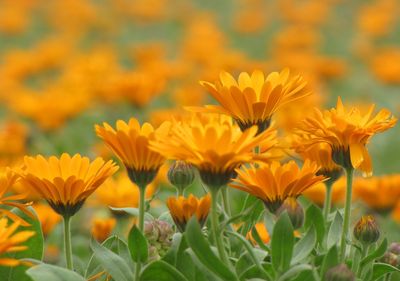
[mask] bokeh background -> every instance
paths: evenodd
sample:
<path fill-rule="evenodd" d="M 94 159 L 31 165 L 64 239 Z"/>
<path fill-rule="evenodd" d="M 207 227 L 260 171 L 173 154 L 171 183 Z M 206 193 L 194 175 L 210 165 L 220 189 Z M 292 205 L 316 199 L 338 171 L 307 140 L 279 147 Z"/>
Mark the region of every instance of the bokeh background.
<path fill-rule="evenodd" d="M 242 71 L 260 69 L 266 73 L 288 68 L 307 77 L 314 94 L 306 100 L 286 107 L 277 115 L 275 121 L 281 135 L 289 134 L 300 120 L 315 107 L 326 108 L 334 106 L 338 95 L 348 104 L 364 108 L 374 102 L 378 108 L 386 107 L 396 116 L 400 116 L 400 2 L 396 0 L 279 0 L 275 1 L 249 0 L 199 0 L 195 1 L 179 0 L 0 0 L 0 160 L 1 166 L 17 165 L 24 154 L 59 155 L 64 152 L 111 158 L 111 154 L 94 134 L 94 125 L 105 121 L 113 123 L 118 119 L 128 119 L 133 116 L 157 126 L 162 121 L 181 114 L 184 106 L 199 106 L 214 102 L 200 86 L 198 80 L 215 81 L 221 69 L 236 75 Z M 375 137 L 369 147 L 372 155 L 376 177 L 356 183 L 356 214 L 367 212 L 378 214 L 383 232 L 393 241 L 400 239 L 400 174 L 400 127 Z M 88 204 L 87 212 L 80 216 L 80 221 L 111 217 L 106 205 L 137 205 L 137 196 L 122 173 L 109 183 Z M 165 211 L 164 199 L 173 192 L 164 179 L 167 168 L 163 168 L 148 196 L 157 195 L 151 202 L 155 213 L 160 214 Z M 58 220 L 51 217 L 44 204 L 45 211 L 38 211 L 48 228 L 49 244 L 48 259 L 56 259 L 59 231 Z M 75 236 L 82 241 L 77 246 L 79 254 L 84 261 L 90 225 L 76 223 Z M 323 187 L 307 195 L 318 204 L 323 196 Z M 340 205 L 344 185 L 339 181 L 334 201 Z M 242 195 L 234 191 L 231 198 L 234 204 L 242 200 Z M 193 192 L 201 194 L 202 190 L 198 183 L 191 188 Z M 17 192 L 24 192 L 23 187 L 16 187 Z M 117 224 L 115 231 L 122 231 Z"/>

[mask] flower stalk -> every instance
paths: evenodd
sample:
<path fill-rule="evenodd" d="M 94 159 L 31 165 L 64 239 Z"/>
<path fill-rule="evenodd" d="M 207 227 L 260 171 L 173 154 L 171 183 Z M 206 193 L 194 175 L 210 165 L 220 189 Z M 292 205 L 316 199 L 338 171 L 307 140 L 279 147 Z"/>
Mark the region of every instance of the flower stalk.
<path fill-rule="evenodd" d="M 328 217 L 330 213 L 332 201 L 332 190 L 333 182 L 329 181 L 328 181 L 326 183 L 325 181 L 326 189 L 326 194 L 324 202 L 323 211 L 323 215 L 325 223 L 327 222 Z"/>
<path fill-rule="evenodd" d="M 352 167 L 350 168 L 345 169 L 346 173 L 347 182 L 346 193 L 346 197 L 344 215 L 343 227 L 342 230 L 340 246 L 340 259 L 343 263 L 344 262 L 346 254 L 347 245 L 346 241 L 348 236 L 349 230 L 350 218 L 351 212 L 352 190 L 352 186 L 354 169 Z"/>
<path fill-rule="evenodd" d="M 66 263 L 67 269 L 72 270 L 73 270 L 73 261 L 72 252 L 71 233 L 70 227 L 71 223 L 71 216 L 66 215 L 66 216 L 63 217 L 64 221 L 64 246 Z"/>
<path fill-rule="evenodd" d="M 141 233 L 144 235 L 144 216 L 145 208 L 144 210 L 145 204 L 145 192 L 146 186 L 139 186 L 139 210 L 138 227 Z M 138 281 L 140 277 L 141 266 L 141 262 L 139 260 L 136 264 L 135 269 L 135 280 Z"/>

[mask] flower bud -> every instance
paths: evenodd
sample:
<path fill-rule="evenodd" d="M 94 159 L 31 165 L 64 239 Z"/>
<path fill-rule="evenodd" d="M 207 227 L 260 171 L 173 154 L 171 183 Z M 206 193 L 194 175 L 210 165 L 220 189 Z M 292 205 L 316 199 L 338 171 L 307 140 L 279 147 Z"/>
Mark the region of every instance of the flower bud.
<path fill-rule="evenodd" d="M 176 160 L 171 166 L 168 171 L 168 178 L 169 182 L 182 192 L 187 187 L 192 184 L 195 178 L 195 173 L 193 168 L 191 164 L 184 162 L 186 161 Z"/>
<path fill-rule="evenodd" d="M 340 264 L 336 266 L 332 268 L 331 268 L 326 272 L 324 281 L 325 280 L 328 281 L 354 281 L 355 279 L 355 277 L 352 271 L 348 268 L 346 264 Z"/>
<path fill-rule="evenodd" d="M 160 233 L 159 229 L 156 224 L 156 221 L 145 221 L 144 228 L 144 234 L 145 236 L 149 242 L 156 241 L 158 240 Z"/>
<path fill-rule="evenodd" d="M 400 243 L 391 243 L 387 251 L 381 259 L 382 262 L 388 264 L 389 264 L 395 267 L 400 267 Z"/>
<path fill-rule="evenodd" d="M 294 229 L 298 229 L 299 228 L 303 225 L 304 219 L 304 212 L 303 208 L 297 201 L 294 197 L 288 197 L 283 203 L 279 209 L 278 209 L 276 214 L 279 216 L 281 214 L 285 211 L 286 211 L 292 223 Z"/>
<path fill-rule="evenodd" d="M 166 254 L 170 247 L 172 243 L 172 237 L 174 233 L 172 226 L 168 223 L 164 221 L 156 220 L 152 220 L 154 221 L 149 221 L 145 222 L 144 229 L 144 234 L 148 241 L 149 245 L 148 252 L 149 250 L 149 260 L 157 260 Z"/>
<path fill-rule="evenodd" d="M 400 255 L 400 243 L 392 242 L 394 243 L 391 243 L 388 249 L 388 251 L 394 254 L 399 255 Z"/>
<path fill-rule="evenodd" d="M 362 243 L 369 244 L 375 243 L 379 238 L 380 234 L 379 228 L 377 226 L 374 217 L 367 215 L 369 216 L 362 216 L 360 220 L 359 220 L 354 228 L 354 235 L 356 239 Z"/>

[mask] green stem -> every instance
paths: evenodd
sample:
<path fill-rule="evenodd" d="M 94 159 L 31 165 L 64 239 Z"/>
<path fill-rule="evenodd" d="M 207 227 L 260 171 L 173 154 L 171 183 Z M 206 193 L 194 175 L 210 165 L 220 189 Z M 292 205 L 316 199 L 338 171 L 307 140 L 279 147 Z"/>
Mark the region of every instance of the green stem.
<path fill-rule="evenodd" d="M 224 209 L 229 218 L 230 216 L 231 218 L 231 209 L 229 199 L 228 187 L 226 186 L 225 186 L 221 188 L 222 198 Z"/>
<path fill-rule="evenodd" d="M 353 170 L 354 169 L 350 168 L 346 170 L 347 182 L 346 197 L 344 215 L 343 229 L 342 230 L 340 248 L 340 258 L 341 262 L 345 262 L 347 244 L 346 241 L 348 236 L 349 230 L 350 218 L 351 212 L 352 190 Z"/>
<path fill-rule="evenodd" d="M 144 226 L 144 217 L 145 209 L 144 211 L 145 203 L 145 191 L 146 187 L 145 186 L 143 187 L 139 187 L 140 200 L 139 201 L 139 216 L 138 227 L 141 233 L 143 234 Z M 135 280 L 138 281 L 140 277 L 141 266 L 141 262 L 137 262 L 135 268 Z"/>
<path fill-rule="evenodd" d="M 65 217 L 64 215 L 64 243 L 65 253 L 66 263 L 67 269 L 72 270 L 73 270 L 73 264 L 72 251 L 71 238 L 71 234 L 70 225 L 71 217 L 66 215 Z"/>
<path fill-rule="evenodd" d="M 225 264 L 229 265 L 229 260 L 225 251 L 222 239 L 222 234 L 221 236 L 218 230 L 219 221 L 218 223 L 217 207 L 218 193 L 219 189 L 211 189 L 211 218 L 211 222 L 212 230 L 214 238 L 218 251 L 219 255 L 221 259 Z"/>
<path fill-rule="evenodd" d="M 179 197 L 180 196 L 184 196 L 184 189 L 178 188 L 177 189 L 177 196 Z"/>
<path fill-rule="evenodd" d="M 362 268 L 359 268 L 359 263 L 361 259 L 365 257 L 368 253 L 369 245 L 367 244 L 363 244 L 362 246 L 362 250 L 360 255 L 360 259 L 356 261 L 358 262 L 354 264 L 356 265 L 355 266 L 353 271 L 357 276 L 361 277 L 362 272 Z"/>
<path fill-rule="evenodd" d="M 325 183 L 326 187 L 326 192 L 324 204 L 323 209 L 323 215 L 325 223 L 327 223 L 327 220 L 330 213 L 332 196 L 332 187 L 333 183 L 329 181 Z"/>

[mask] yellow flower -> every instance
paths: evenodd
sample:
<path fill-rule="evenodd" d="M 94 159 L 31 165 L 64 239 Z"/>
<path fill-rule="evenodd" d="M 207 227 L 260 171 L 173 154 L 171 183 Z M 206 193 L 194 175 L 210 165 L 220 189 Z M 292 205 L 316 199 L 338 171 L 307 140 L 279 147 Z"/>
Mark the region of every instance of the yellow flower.
<path fill-rule="evenodd" d="M 37 203 L 33 206 L 35 210 L 39 220 L 41 224 L 43 235 L 46 236 L 51 233 L 57 224 L 61 221 L 61 217 L 55 213 L 51 207 L 49 205 L 41 203 Z"/>
<path fill-rule="evenodd" d="M 395 174 L 393 175 L 389 175 L 378 177 L 374 177 L 366 179 L 361 178 L 356 180 L 354 183 L 354 192 L 355 198 L 360 199 L 366 203 L 369 207 L 375 210 L 385 211 L 394 208 L 397 203 L 400 199 L 400 174 Z"/>
<path fill-rule="evenodd" d="M 33 218 L 33 216 L 27 208 L 30 204 L 19 203 L 18 200 L 25 199 L 25 194 L 12 194 L 8 195 L 10 188 L 18 181 L 18 176 L 10 169 L 5 169 L 7 170 L 0 173 L 0 215 L 4 215 L 8 217 L 14 221 L 18 221 L 21 225 L 26 226 L 30 224 L 12 212 L 6 209 L 3 209 L 2 206 L 6 206 L 19 208 L 23 212 L 27 215 Z"/>
<path fill-rule="evenodd" d="M 238 174 L 238 178 L 234 179 L 230 186 L 237 189 L 247 192 L 257 197 L 263 201 L 265 205 L 274 214 L 288 197 L 298 197 L 305 190 L 323 181 L 324 177 L 315 175 L 320 167 L 306 159 L 302 168 L 299 168 L 295 162 L 291 161 L 283 165 L 278 162 L 274 162 L 269 165 L 262 165 L 261 167 L 257 168 L 252 165 L 250 167 L 236 170 Z"/>
<path fill-rule="evenodd" d="M 313 145 L 307 145 L 307 142 L 309 139 L 308 135 L 295 135 L 292 139 L 292 146 L 295 151 L 304 159 L 308 159 L 311 161 L 316 163 L 320 168 L 317 174 L 321 174 L 328 178 L 328 181 L 334 182 L 341 176 L 342 172 L 342 168 L 335 163 L 332 158 L 332 148 L 326 143 L 317 143 Z"/>
<path fill-rule="evenodd" d="M 320 183 L 311 187 L 304 191 L 303 195 L 312 201 L 320 206 L 323 206 L 326 195 L 326 186 L 324 183 Z M 346 186 L 346 181 L 344 177 L 342 177 L 336 181 L 332 186 L 332 193 L 331 200 L 334 206 L 341 203 L 344 202 Z"/>
<path fill-rule="evenodd" d="M 139 187 L 135 185 L 132 188 L 132 184 L 126 174 L 120 173 L 116 179 L 111 178 L 107 180 L 104 184 L 97 189 L 94 195 L 93 200 L 97 205 L 106 206 L 110 206 L 115 208 L 134 207 L 138 207 L 139 201 Z M 150 198 L 155 192 L 156 186 L 153 181 L 146 189 L 146 198 Z"/>
<path fill-rule="evenodd" d="M 8 222 L 6 218 L 1 218 L 0 221 L 0 266 L 17 266 L 21 262 L 12 258 L 1 258 L 2 254 L 11 253 L 22 251 L 27 249 L 27 247 L 20 244 L 26 241 L 36 233 L 32 231 L 20 231 L 15 233 L 20 224 L 19 222 L 15 222 L 9 226 L 6 226 Z"/>
<path fill-rule="evenodd" d="M 370 106 L 369 110 L 365 115 L 361 113 L 359 109 L 354 107 L 350 109 L 346 109 L 343 105 L 341 98 L 339 96 L 336 108 L 322 112 L 315 108 L 314 115 L 304 119 L 300 125 L 300 131 L 309 135 L 310 139 L 307 145 L 311 145 L 322 142 L 328 143 L 332 149 L 332 159 L 338 164 L 347 169 L 359 169 L 364 172 L 364 175 L 372 175 L 372 163 L 368 152 L 366 146 L 372 136 L 393 127 L 397 121 L 388 110 L 384 109 L 379 112 L 376 116 L 372 116 L 374 105 Z"/>
<path fill-rule="evenodd" d="M 257 222 L 254 227 L 258 234 L 261 239 L 261 241 L 265 244 L 269 243 L 270 239 L 270 237 L 267 229 L 264 223 L 262 222 Z M 254 238 L 251 231 L 249 231 L 246 236 L 246 238 L 252 242 L 255 246 L 257 243 Z"/>
<path fill-rule="evenodd" d="M 211 202 L 211 198 L 209 194 L 208 194 L 201 198 L 197 198 L 191 194 L 187 199 L 181 195 L 177 198 L 171 197 L 167 199 L 167 205 L 170 211 L 172 217 L 176 225 L 181 232 L 184 232 L 187 222 L 195 215 L 201 226 L 203 226 L 207 219 L 208 214 L 210 209 Z"/>
<path fill-rule="evenodd" d="M 170 122 L 165 122 L 156 129 L 155 129 L 148 123 L 143 123 L 142 128 L 136 119 L 131 118 L 128 124 L 121 120 L 118 120 L 116 124 L 116 130 L 112 128 L 109 124 L 103 122 L 103 127 L 96 125 L 95 127 L 97 135 L 106 143 L 113 152 L 121 160 L 128 170 L 128 174 L 131 180 L 142 188 L 149 184 L 155 177 L 160 167 L 167 160 L 159 153 L 149 149 L 149 143 L 159 138 L 162 139 L 166 139 L 169 132 L 170 126 Z"/>
<path fill-rule="evenodd" d="M 210 114 L 194 114 L 191 118 L 180 123 L 176 123 L 172 129 L 170 137 L 151 142 L 151 148 L 171 159 L 183 160 L 196 166 L 204 183 L 211 187 L 219 187 L 226 184 L 234 174 L 234 170 L 242 164 L 256 159 L 263 160 L 263 154 L 256 156 L 251 150 L 257 146 L 262 146 L 265 154 L 276 144 L 276 132 L 271 129 L 265 131 L 257 136 L 257 127 L 255 126 L 243 132 L 233 123 L 231 118 L 227 116 Z"/>
<path fill-rule="evenodd" d="M 94 238 L 100 243 L 106 240 L 110 235 L 116 224 L 116 220 L 115 218 L 111 218 L 103 219 L 98 218 L 93 220 L 92 224 L 92 228 L 91 232 Z"/>
<path fill-rule="evenodd" d="M 227 72 L 220 73 L 220 80 L 213 84 L 208 82 L 200 81 L 201 85 L 205 87 L 217 101 L 221 105 L 207 105 L 205 109 L 198 109 L 202 111 L 220 113 L 232 116 L 238 123 L 241 129 L 244 130 L 254 125 L 258 126 L 260 133 L 270 126 L 271 119 L 272 115 L 284 105 L 304 97 L 310 94 L 306 86 L 306 81 L 300 76 L 290 76 L 289 70 L 286 69 L 280 72 L 273 72 L 266 77 L 261 71 L 257 70 L 250 75 L 245 72 L 241 72 L 237 81 Z"/>
<path fill-rule="evenodd" d="M 69 217 L 74 215 L 80 209 L 87 198 L 109 177 L 117 171 L 118 167 L 111 161 L 105 162 L 102 158 L 97 158 L 91 162 L 88 157 L 83 157 L 77 154 L 72 157 L 65 153 L 59 158 L 53 156 L 47 159 L 40 155 L 35 157 L 24 157 L 24 166 L 17 172 L 20 176 L 22 184 L 40 194 L 58 214 Z"/>

